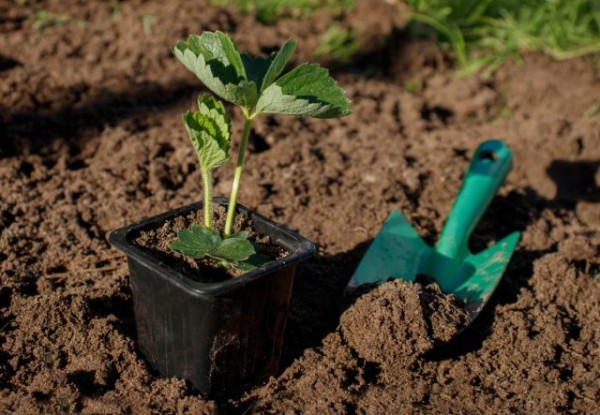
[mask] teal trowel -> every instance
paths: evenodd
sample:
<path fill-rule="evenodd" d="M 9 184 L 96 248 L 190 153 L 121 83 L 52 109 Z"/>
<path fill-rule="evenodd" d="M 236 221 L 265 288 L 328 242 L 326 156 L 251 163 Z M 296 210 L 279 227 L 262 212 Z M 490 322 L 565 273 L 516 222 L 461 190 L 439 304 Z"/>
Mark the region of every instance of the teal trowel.
<path fill-rule="evenodd" d="M 520 232 L 514 232 L 492 246 L 476 254 L 472 254 L 468 248 L 469 237 L 511 169 L 513 161 L 512 153 L 508 146 L 499 140 L 490 140 L 481 144 L 476 150 L 460 191 L 438 241 L 434 247 L 427 245 L 415 231 L 405 217 L 398 211 L 393 211 L 368 249 L 348 285 L 348 289 L 352 290 L 360 285 L 384 282 L 392 278 L 399 278 L 411 282 L 416 280 L 417 276 L 424 275 L 438 284 L 443 292 L 452 294 L 464 301 L 472 319 L 474 319 L 495 290 L 508 264 L 520 236 Z"/>

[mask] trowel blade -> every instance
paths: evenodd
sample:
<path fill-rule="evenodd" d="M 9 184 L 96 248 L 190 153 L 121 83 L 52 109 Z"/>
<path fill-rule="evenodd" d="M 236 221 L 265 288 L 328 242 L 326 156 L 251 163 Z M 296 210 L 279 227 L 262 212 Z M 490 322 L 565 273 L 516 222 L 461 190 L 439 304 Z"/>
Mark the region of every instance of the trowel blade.
<path fill-rule="evenodd" d="M 520 232 L 514 232 L 492 246 L 476 254 L 472 254 L 467 256 L 458 272 L 465 273 L 461 277 L 461 283 L 451 291 L 455 296 L 465 301 L 471 311 L 477 311 L 481 309 L 495 290 L 504 273 L 519 240 L 520 236 Z"/>
<path fill-rule="evenodd" d="M 398 211 L 392 211 L 365 254 L 347 286 L 350 291 L 361 285 L 381 283 L 392 279 L 399 278 L 412 283 L 419 274 L 428 274 L 429 265 L 435 260 L 439 260 L 439 254 L 422 240 L 405 217 Z M 484 251 L 474 254 L 469 254 L 464 258 L 447 259 L 451 262 L 459 260 L 460 264 L 455 272 L 461 274 L 458 285 L 451 287 L 440 284 L 445 292 L 453 294 L 466 303 L 472 314 L 480 310 L 494 291 L 503 275 L 520 237 L 520 232 L 514 232 Z M 442 276 L 429 275 L 430 278 L 439 283 L 443 281 Z"/>
<path fill-rule="evenodd" d="M 348 284 L 348 289 L 352 289 L 364 284 L 385 282 L 391 278 L 400 278 L 407 281 L 414 281 L 417 275 L 422 272 L 422 264 L 426 264 L 432 250 L 419 236 L 405 217 L 398 211 L 394 210 L 390 214 L 376 237 L 368 249 Z"/>

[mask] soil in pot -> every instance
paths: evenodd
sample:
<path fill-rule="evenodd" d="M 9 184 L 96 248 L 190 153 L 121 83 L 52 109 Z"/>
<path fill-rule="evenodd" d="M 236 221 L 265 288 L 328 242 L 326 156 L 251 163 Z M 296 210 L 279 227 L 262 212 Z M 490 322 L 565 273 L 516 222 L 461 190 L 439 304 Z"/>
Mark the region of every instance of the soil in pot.
<path fill-rule="evenodd" d="M 180 254 L 171 250 L 169 246 L 177 237 L 177 232 L 183 229 L 189 229 L 193 223 L 202 227 L 203 221 L 203 210 L 199 209 L 174 218 L 168 219 L 158 227 L 140 230 L 139 234 L 134 237 L 135 244 L 151 252 L 164 263 L 195 281 L 210 282 L 216 282 L 242 276 L 245 272 L 232 267 L 225 268 L 210 258 L 194 259 Z M 284 248 L 271 243 L 270 236 L 261 234 L 255 232 L 252 225 L 252 219 L 244 213 L 237 211 L 233 227 L 233 233 L 244 231 L 248 233 L 249 239 L 255 247 L 258 253 L 274 260 L 285 258 L 289 254 Z M 212 209 L 213 214 L 214 228 L 220 230 L 224 228 L 227 207 L 214 203 Z"/>

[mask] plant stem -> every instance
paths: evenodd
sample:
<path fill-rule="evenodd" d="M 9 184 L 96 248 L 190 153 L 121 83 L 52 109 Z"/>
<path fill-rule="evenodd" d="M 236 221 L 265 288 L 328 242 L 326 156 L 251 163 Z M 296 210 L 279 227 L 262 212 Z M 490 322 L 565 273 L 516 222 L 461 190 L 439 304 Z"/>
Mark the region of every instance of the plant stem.
<path fill-rule="evenodd" d="M 205 227 L 210 230 L 212 229 L 212 199 L 211 194 L 212 186 L 210 178 L 210 173 L 209 169 L 202 169 L 202 173 L 204 196 L 204 219 Z"/>
<path fill-rule="evenodd" d="M 224 236 L 227 237 L 231 234 L 235 212 L 237 197 L 241 177 L 243 170 L 243 166 L 245 158 L 245 154 L 251 129 L 251 125 L 254 117 L 244 113 L 245 118 L 240 149 L 239 152 L 232 186 L 224 232 Z"/>

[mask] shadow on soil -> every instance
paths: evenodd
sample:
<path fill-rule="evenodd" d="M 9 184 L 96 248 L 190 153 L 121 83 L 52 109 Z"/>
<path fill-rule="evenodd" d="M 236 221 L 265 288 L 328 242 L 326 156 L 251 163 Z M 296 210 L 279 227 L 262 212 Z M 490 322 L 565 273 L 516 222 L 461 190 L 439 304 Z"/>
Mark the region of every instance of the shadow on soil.
<path fill-rule="evenodd" d="M 317 347 L 325 336 L 336 329 L 343 307 L 343 293 L 347 283 L 369 245 L 370 240 L 360 244 L 350 251 L 331 256 L 319 256 L 306 264 L 298 267 L 292 296 L 291 309 L 286 329 L 281 366 L 282 369 L 286 368 L 308 348 Z"/>
<path fill-rule="evenodd" d="M 11 386 L 8 381 L 14 374 L 14 370 L 8 363 L 11 357 L 9 354 L 1 350 L 1 347 L 5 341 L 6 335 L 14 329 L 12 322 L 13 322 L 14 316 L 8 313 L 8 311 L 11 301 L 13 293 L 11 288 L 0 286 L 0 390 L 10 390 Z"/>
<path fill-rule="evenodd" d="M 79 146 L 91 138 L 95 137 L 108 125 L 115 125 L 124 119 L 132 120 L 132 125 L 124 125 L 132 130 L 143 129 L 145 125 L 152 122 L 151 114 L 164 110 L 190 100 L 192 96 L 200 92 L 197 81 L 178 79 L 165 86 L 153 83 L 134 85 L 123 91 L 115 92 L 107 92 L 102 95 L 100 90 L 95 97 L 89 100 L 72 102 L 72 97 L 76 92 L 68 91 L 66 97 L 57 97 L 53 104 L 67 102 L 63 105 L 57 104 L 57 109 L 11 113 L 7 108 L 0 118 L 0 158 L 13 156 L 25 153 L 42 153 L 52 147 L 51 143 L 57 140 L 71 142 Z"/>
<path fill-rule="evenodd" d="M 137 334 L 135 325 L 133 303 L 129 286 L 125 286 L 120 291 L 108 296 L 95 297 L 88 300 L 89 311 L 92 318 L 106 318 L 112 315 L 116 317 L 112 323 L 116 330 L 126 337 L 130 338 L 134 341 L 137 341 Z"/>
<path fill-rule="evenodd" d="M 574 209 L 578 201 L 585 201 L 600 202 L 600 188 L 596 180 L 596 177 L 600 168 L 600 161 L 580 161 L 554 160 L 546 170 L 549 177 L 555 182 L 557 189 L 556 197 L 552 200 L 553 204 L 562 205 L 570 209 Z"/>

